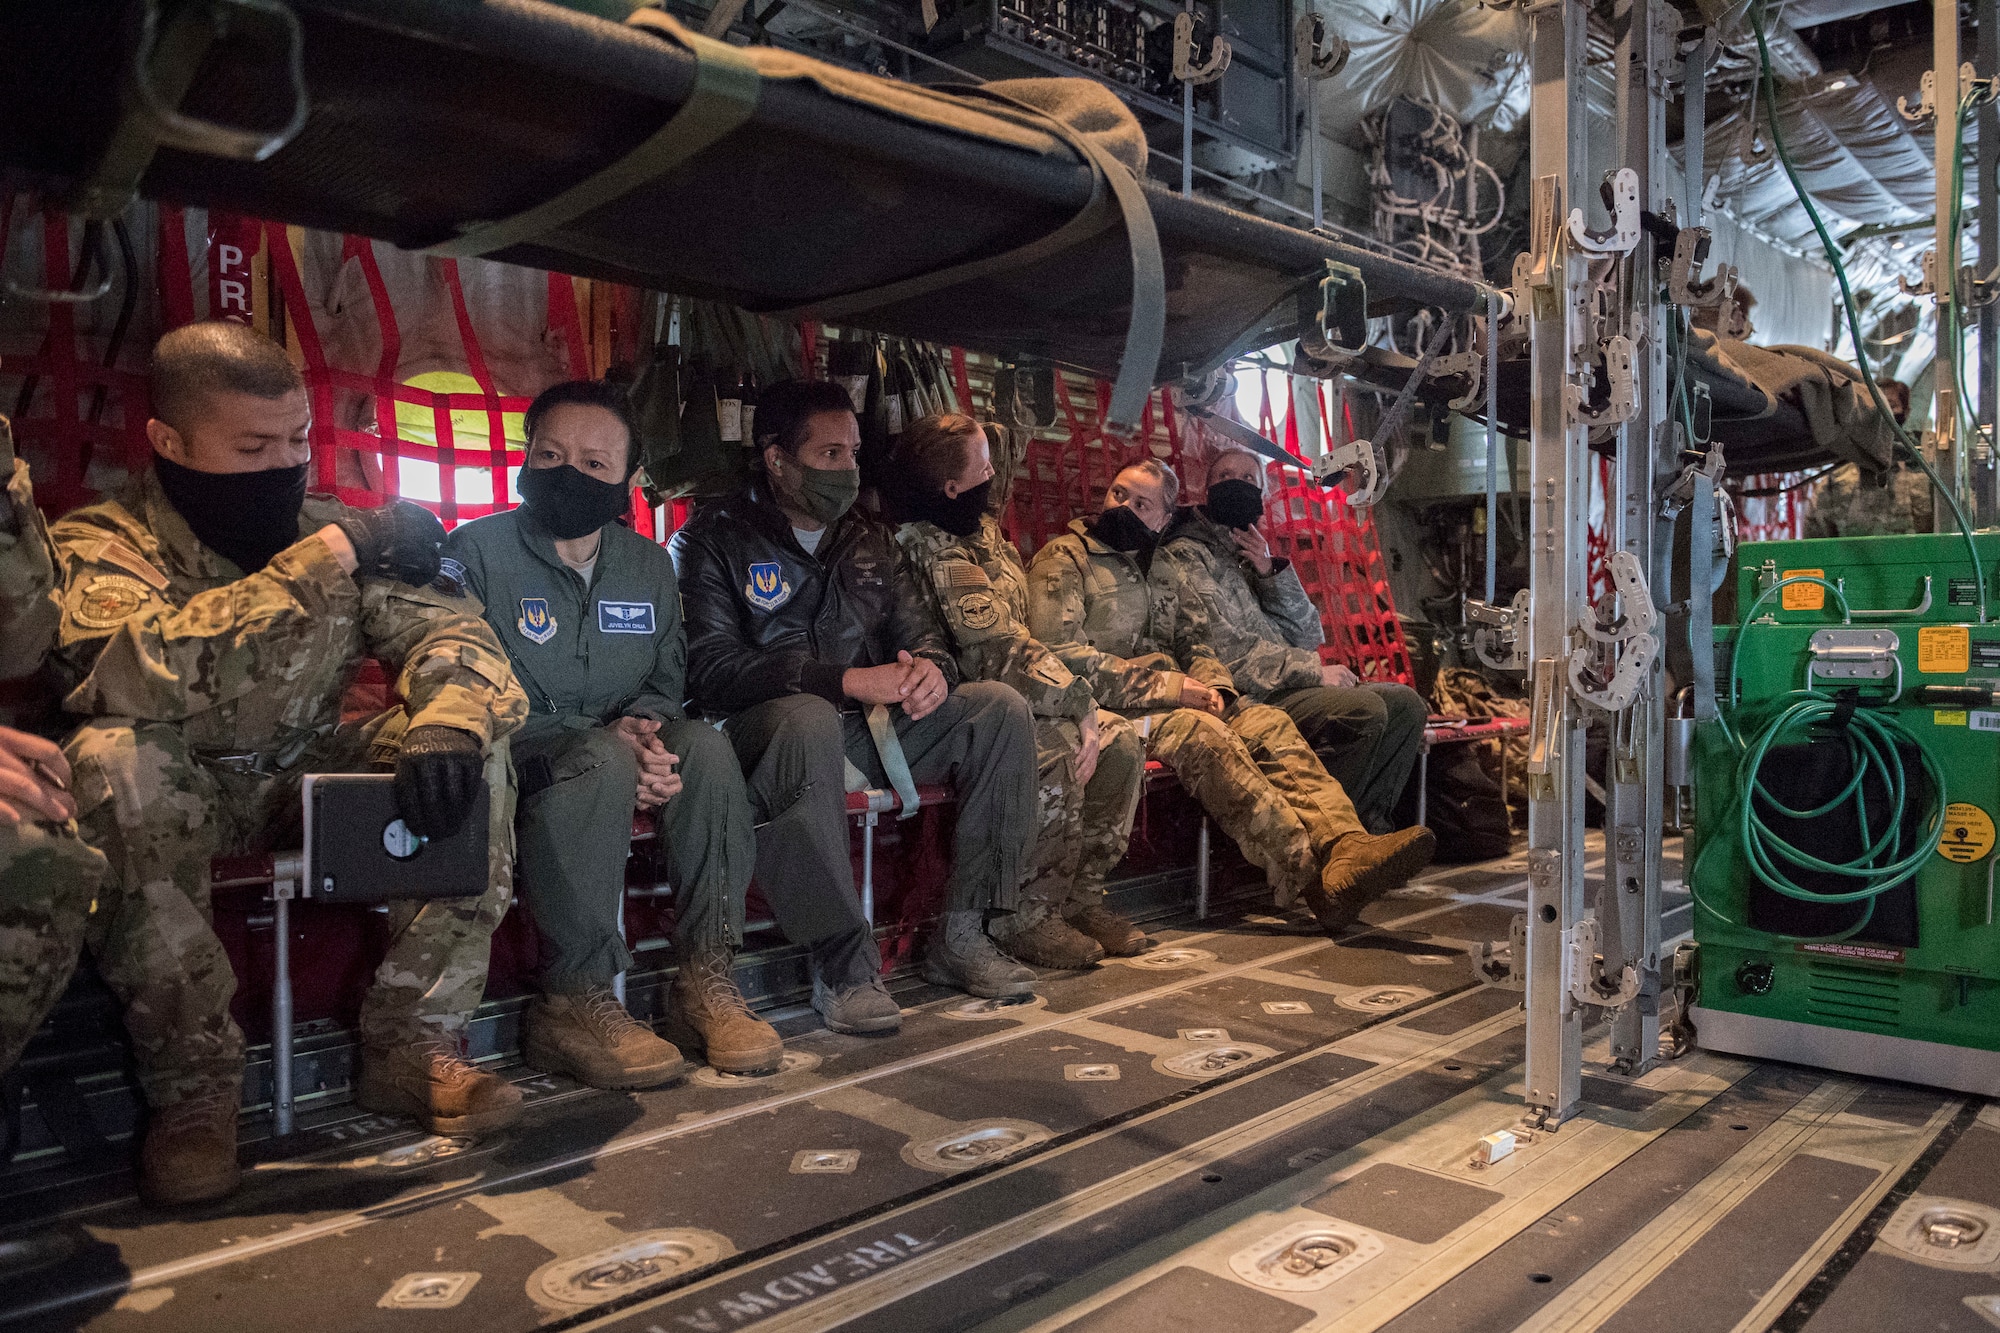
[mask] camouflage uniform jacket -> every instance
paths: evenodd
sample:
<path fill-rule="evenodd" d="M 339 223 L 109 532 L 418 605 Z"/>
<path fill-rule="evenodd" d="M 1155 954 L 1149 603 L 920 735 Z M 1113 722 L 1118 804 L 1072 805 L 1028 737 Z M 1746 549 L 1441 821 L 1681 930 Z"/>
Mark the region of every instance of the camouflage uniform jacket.
<path fill-rule="evenodd" d="M 165 496 L 149 467 L 120 498 L 77 510 L 51 530 L 64 573 L 62 625 L 55 658 L 68 693 L 63 704 L 69 713 L 177 723 L 196 754 L 277 756 L 281 767 L 340 722 L 342 695 L 364 657 L 375 656 L 389 669 L 414 726 L 447 725 L 490 742 L 519 728 L 528 703 L 476 602 L 442 590 L 373 579 L 356 584 L 321 540 L 300 540 L 251 576 L 202 544 Z M 307 499 L 300 520 L 302 538 L 334 520 L 346 507 L 329 497 Z"/>
<path fill-rule="evenodd" d="M 1864 477 L 1856 464 L 1843 464 L 1815 488 L 1808 504 L 1804 535 L 1809 538 L 1891 535 L 1931 532 L 1933 525 L 1934 488 L 1921 469 L 1899 462 L 1888 475 L 1878 480 Z"/>
<path fill-rule="evenodd" d="M 1033 561 L 1028 582 L 1029 630 L 1090 686 L 1101 707 L 1133 715 L 1178 709 L 1184 679 L 1189 676 L 1229 696 L 1237 692 L 1229 670 L 1212 651 L 1198 601 L 1186 592 L 1173 562 L 1156 557 L 1145 573 L 1135 555 L 1116 551 L 1091 536 L 1083 519 L 1071 522 L 1069 532 L 1043 546 Z"/>
<path fill-rule="evenodd" d="M 1230 670 L 1240 692 L 1258 701 L 1280 691 L 1321 685 L 1321 660 L 1316 650 L 1324 640 L 1319 614 L 1305 592 L 1295 567 L 1286 559 L 1276 558 L 1270 575 L 1259 576 L 1231 539 L 1230 531 L 1193 506 L 1182 509 L 1163 537 L 1158 557 L 1176 566 L 1187 590 L 1201 605 L 1207 621 L 1208 644 Z"/>
<path fill-rule="evenodd" d="M 963 539 L 925 520 L 903 524 L 896 533 L 940 624 L 946 626 L 963 679 L 1001 682 L 1013 687 L 1027 700 L 1036 716 L 1079 721 L 1096 710 L 1089 684 L 1076 676 L 1055 653 L 1028 633 L 1028 577 L 1018 552 L 989 514 L 975 535 Z"/>
<path fill-rule="evenodd" d="M 60 618 L 59 605 L 54 593 L 55 566 L 46 526 L 36 506 L 26 462 L 15 456 L 9 423 L 0 416 L 0 476 L 5 478 L 5 496 L 0 498 L 0 680 L 15 680 L 35 672 L 54 641 Z"/>

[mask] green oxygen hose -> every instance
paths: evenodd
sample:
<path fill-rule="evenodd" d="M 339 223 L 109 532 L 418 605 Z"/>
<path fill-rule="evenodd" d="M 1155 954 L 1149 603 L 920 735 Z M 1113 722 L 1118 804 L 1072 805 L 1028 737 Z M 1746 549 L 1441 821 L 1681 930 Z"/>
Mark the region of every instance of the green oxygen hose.
<path fill-rule="evenodd" d="M 1738 751 L 1737 786 L 1742 798 L 1735 833 L 1753 873 L 1773 891 L 1797 901 L 1820 904 L 1866 903 L 1859 921 L 1837 935 L 1776 937 L 1786 942 L 1836 941 L 1852 937 L 1871 923 L 1877 899 L 1911 879 L 1932 853 L 1943 830 L 1947 797 L 1945 776 L 1929 751 L 1917 745 L 1928 787 L 1921 833 L 1906 844 L 1903 834 L 1906 811 L 1914 793 L 1899 743 L 1916 739 L 1889 714 L 1853 707 L 1821 691 L 1800 689 L 1779 697 L 1790 700 L 1748 743 L 1738 738 L 1724 714 L 1717 714 L 1721 729 Z M 1788 805 L 1763 785 L 1762 772 L 1771 751 L 1789 736 L 1841 717 L 1852 777 L 1840 791 L 1818 806 L 1799 810 Z M 1764 812 L 1798 821 L 1838 818 L 1844 808 L 1850 810 L 1864 850 L 1846 861 L 1830 861 L 1794 844 L 1772 827 Z M 1815 584 L 1834 594 L 1846 623 L 1851 615 L 1841 588 L 1819 576 L 1796 575 L 1776 582 L 1751 604 L 1731 663 L 1728 698 L 1732 711 L 1737 705 L 1744 640 L 1764 604 L 1791 584 Z M 1854 889 L 1826 894 L 1799 885 L 1787 871 L 1786 864 L 1856 882 Z M 1705 843 L 1687 882 L 1699 908 L 1729 926 L 1745 927 L 1709 902 L 1698 891 L 1702 865 L 1716 842 Z M 1866 799 L 1871 775 L 1888 794 L 1886 817 L 1878 831 L 1870 822 Z"/>
<path fill-rule="evenodd" d="M 1760 3 L 1751 8 L 1749 16 L 1759 51 L 1760 73 L 1759 85 L 1766 106 L 1774 150 L 1811 222 L 1838 282 L 1844 314 L 1855 348 L 1855 362 L 1883 420 L 1890 426 L 1902 453 L 1925 473 L 1935 492 L 1947 504 L 1963 537 L 1977 588 L 1979 622 L 1987 622 L 1987 583 L 1969 523 L 1954 493 L 1945 485 L 1901 423 L 1895 420 L 1879 387 L 1867 357 L 1850 282 L 1839 253 L 1788 152 L 1779 122 L 1776 98 L 1776 81 L 1762 24 Z M 1939 332 L 1941 341 L 1952 316 L 1941 310 Z"/>

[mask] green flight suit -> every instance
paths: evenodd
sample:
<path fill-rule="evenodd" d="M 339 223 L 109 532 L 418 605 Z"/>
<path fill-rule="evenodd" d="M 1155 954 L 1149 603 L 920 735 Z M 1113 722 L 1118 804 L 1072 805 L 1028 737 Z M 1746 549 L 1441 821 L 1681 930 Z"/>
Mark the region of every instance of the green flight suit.
<path fill-rule="evenodd" d="M 445 556 L 487 608 L 487 621 L 507 651 L 529 699 L 530 717 L 513 746 L 521 793 L 517 826 L 521 891 L 545 944 L 540 983 L 550 993 L 574 993 L 609 984 L 632 960 L 619 931 L 639 769 L 633 753 L 606 727 L 624 716 L 660 721 L 659 740 L 676 757 L 684 788 L 655 812 L 675 894 L 676 941 L 684 954 L 741 942 L 745 895 L 756 857 L 753 817 L 732 746 L 717 730 L 684 714 L 686 643 L 674 567 L 665 549 L 615 522 L 604 527 L 589 585 L 558 557 L 551 534 L 523 508 L 462 524 L 447 538 Z"/>
<path fill-rule="evenodd" d="M 1195 506 L 1181 509 L 1163 537 L 1158 556 L 1175 564 L 1185 588 L 1201 605 L 1208 645 L 1226 665 L 1244 697 L 1281 708 L 1293 721 L 1327 769 L 1349 795 L 1365 825 L 1374 833 L 1387 832 L 1420 750 L 1429 709 L 1420 695 L 1400 682 L 1368 682 L 1346 687 L 1324 685 L 1318 649 L 1325 640 L 1320 616 L 1290 561 L 1277 557 L 1269 574 L 1260 576 L 1235 544 L 1229 531 Z"/>
<path fill-rule="evenodd" d="M 105 869 L 104 857 L 82 841 L 74 821 L 58 823 L 25 817 L 16 825 L 0 825 L 0 1075 L 11 1068 L 67 985 L 81 950 L 88 913 Z M 15 457 L 9 422 L 0 416 L 0 476 L 8 479 L 0 503 L 0 680 L 16 680 L 36 672 L 56 636 L 61 607 L 54 593 L 54 560 L 45 525 L 35 504 L 27 464 Z M 0 708 L 0 727 L 14 721 Z"/>
<path fill-rule="evenodd" d="M 299 517 L 301 538 L 252 575 L 199 542 L 147 468 L 120 498 L 77 510 L 51 528 L 63 573 L 63 618 L 53 660 L 66 685 L 65 710 L 87 719 L 66 744 L 84 838 L 107 855 L 110 869 L 87 932 L 103 978 L 123 1002 L 142 1089 L 155 1109 L 242 1078 L 243 1036 L 228 1012 L 237 981 L 210 921 L 209 864 L 212 856 L 276 849 L 298 825 L 300 781 L 306 773 L 391 769 L 404 731 L 433 724 L 468 732 L 483 745 L 490 799 L 488 885 L 480 897 L 391 904 L 392 943 L 360 1010 L 362 1043 L 377 1049 L 437 1037 L 458 1038 L 484 991 L 490 936 L 511 899 L 513 786 L 505 738 L 519 727 L 528 709 L 504 654 L 473 603 L 448 589 L 350 577 L 316 533 L 345 510 L 336 499 L 309 496 Z M 368 656 L 384 663 L 404 704 L 360 722 L 342 722 L 342 695 Z"/>
<path fill-rule="evenodd" d="M 1144 746 L 1133 726 L 1118 714 L 1098 709 L 1089 686 L 1026 630 L 1028 577 L 1018 552 L 989 514 L 976 534 L 962 539 L 925 520 L 902 525 L 896 536 L 949 638 L 964 681 L 995 681 L 1011 686 L 1026 699 L 1034 716 L 1038 755 L 1039 831 L 1034 865 L 1012 922 L 1024 930 L 1053 912 L 1070 917 L 1103 900 L 1105 882 L 1126 851 L 1144 780 Z M 1098 764 L 1087 784 L 1075 781 L 1083 717 L 1095 713 L 1101 726 Z"/>
<path fill-rule="evenodd" d="M 1289 904 L 1306 887 L 1319 885 L 1322 866 L 1337 839 L 1362 828 L 1353 806 L 1282 711 L 1240 698 L 1231 674 L 1210 648 L 1199 601 L 1186 589 L 1173 562 L 1156 557 L 1145 569 L 1136 555 L 1113 550 L 1090 535 L 1084 519 L 1039 550 L 1030 569 L 1028 592 L 1030 632 L 1091 685 L 1100 704 L 1133 718 L 1152 754 L 1175 772 L 1181 782 L 1269 880 L 1280 904 Z M 1182 685 L 1189 676 L 1224 695 L 1224 718 L 1178 706 Z"/>

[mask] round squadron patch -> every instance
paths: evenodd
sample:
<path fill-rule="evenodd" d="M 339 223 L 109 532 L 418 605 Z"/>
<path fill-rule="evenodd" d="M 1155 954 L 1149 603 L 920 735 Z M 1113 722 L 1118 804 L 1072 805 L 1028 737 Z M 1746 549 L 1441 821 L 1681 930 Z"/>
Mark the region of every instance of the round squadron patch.
<path fill-rule="evenodd" d="M 84 585 L 81 595 L 71 610 L 71 617 L 79 626 L 95 629 L 108 629 L 117 627 L 140 611 L 151 596 L 151 590 L 137 579 L 121 575 L 103 575 L 92 579 Z"/>
<path fill-rule="evenodd" d="M 960 595 L 957 599 L 957 606 L 961 620 L 969 629 L 982 630 L 992 627 L 998 623 L 1000 611 L 993 595 L 987 592 L 971 592 Z"/>

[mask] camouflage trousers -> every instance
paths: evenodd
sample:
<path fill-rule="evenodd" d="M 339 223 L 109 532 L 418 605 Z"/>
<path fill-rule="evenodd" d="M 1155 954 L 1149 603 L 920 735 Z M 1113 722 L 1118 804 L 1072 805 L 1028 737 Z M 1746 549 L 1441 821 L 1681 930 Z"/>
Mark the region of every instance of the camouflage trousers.
<path fill-rule="evenodd" d="M 59 825 L 24 821 L 15 827 L 0 826 L 0 1075 L 9 1071 L 67 986 L 83 943 L 86 922 L 104 873 L 105 859 L 81 840 L 73 824 Z"/>
<path fill-rule="evenodd" d="M 1321 868 L 1337 839 L 1364 830 L 1354 806 L 1283 711 L 1268 705 L 1238 703 L 1224 720 L 1189 708 L 1138 719 L 1152 755 L 1166 765 L 1251 862 L 1266 874 L 1280 905 L 1289 905 L 1304 888 L 1319 884 Z"/>
<path fill-rule="evenodd" d="M 1102 900 L 1106 879 L 1125 855 L 1144 782 L 1145 749 L 1135 727 L 1122 716 L 1099 710 L 1100 746 L 1097 766 L 1087 784 L 1076 782 L 1076 764 L 1082 741 L 1077 723 L 1066 719 L 1037 718 L 1035 724 L 1038 759 L 1038 802 L 1039 826 L 1034 865 L 1017 910 L 1015 927 L 1024 930 L 1053 912 L 1070 916 Z"/>
<path fill-rule="evenodd" d="M 246 773 L 191 753 L 178 726 L 103 717 L 81 727 L 67 744 L 83 837 L 107 856 L 110 866 L 86 938 L 104 978 L 120 1000 L 146 1100 L 157 1108 L 212 1086 L 241 1082 L 245 1039 L 229 1013 L 237 979 L 211 923 L 210 858 L 272 850 L 296 841 L 300 780 L 309 772 L 381 771 L 391 767 L 409 717 L 401 708 L 345 726 L 315 741 L 282 773 Z M 514 789 L 506 742 L 493 745 L 484 770 L 490 791 L 489 888 L 478 898 L 391 903 L 391 943 L 361 1007 L 362 1044 L 378 1047 L 461 1033 L 484 991 L 490 936 L 512 898 Z"/>

